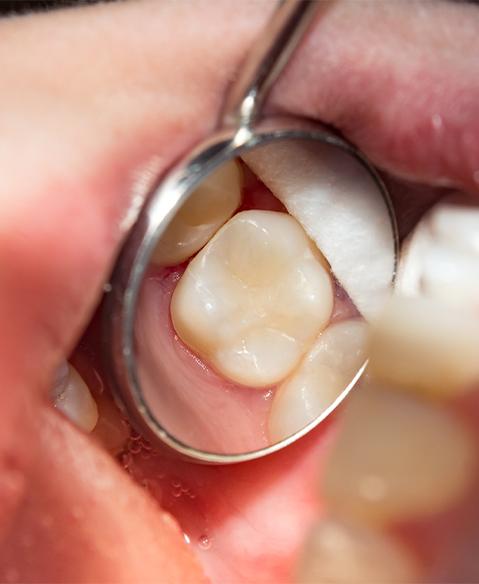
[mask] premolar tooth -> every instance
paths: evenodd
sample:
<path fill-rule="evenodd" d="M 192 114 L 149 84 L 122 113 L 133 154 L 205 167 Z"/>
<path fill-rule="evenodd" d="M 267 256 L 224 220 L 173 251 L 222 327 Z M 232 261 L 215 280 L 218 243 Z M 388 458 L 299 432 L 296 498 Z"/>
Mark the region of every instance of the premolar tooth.
<path fill-rule="evenodd" d="M 239 383 L 251 386 L 267 386 L 282 380 L 295 368 L 304 353 L 327 323 L 331 315 L 333 304 L 332 282 L 324 261 L 295 219 L 284 213 L 269 211 L 245 211 L 234 216 L 190 263 L 178 284 L 172 297 L 171 314 L 175 330 L 185 343 L 223 375 Z"/>
<path fill-rule="evenodd" d="M 275 442 L 293 434 L 315 419 L 332 404 L 353 379 L 366 359 L 365 346 L 368 326 L 364 321 L 357 319 L 340 322 L 329 326 L 320 336 L 292 376 L 279 387 L 275 394 L 269 419 L 269 434 L 271 442 Z"/>
<path fill-rule="evenodd" d="M 180 264 L 201 249 L 217 230 L 230 218 L 241 203 L 242 175 L 242 170 L 238 162 L 230 161 L 223 164 L 201 183 L 178 212 L 160 239 L 152 258 L 153 263 L 163 266 L 172 266 Z"/>
<path fill-rule="evenodd" d="M 372 179 L 355 159 L 338 149 L 302 141 L 287 140 L 275 142 L 243 154 L 244 161 L 299 222 L 327 259 L 334 274 L 364 317 L 369 320 L 377 314 L 390 289 L 395 265 L 395 245 L 389 210 Z"/>
<path fill-rule="evenodd" d="M 449 395 L 468 390 L 479 378 L 479 361 L 478 357 L 479 337 L 479 319 L 431 300 L 396 296 L 388 303 L 381 316 L 372 328 L 370 347 L 370 372 L 379 381 L 407 388 L 415 392 L 422 392 L 434 396 Z"/>
<path fill-rule="evenodd" d="M 59 410 L 78 427 L 87 432 L 91 432 L 96 426 L 98 419 L 98 410 L 97 405 L 91 394 L 89 389 L 74 367 L 68 364 L 61 364 L 53 386 L 51 396 L 54 407 Z"/>
<path fill-rule="evenodd" d="M 409 394 L 382 387 L 376 388 L 368 386 L 353 392 L 346 407 L 341 430 L 334 443 L 321 478 L 321 496 L 327 507 L 340 516 L 372 523 L 384 523 L 414 519 L 444 511 L 463 497 L 472 483 L 476 456 L 473 439 L 462 423 L 449 411 L 431 402 L 421 401 Z"/>
<path fill-rule="evenodd" d="M 332 519 L 325 519 L 318 523 L 311 532 L 302 555 L 296 581 L 301 584 L 412 584 L 420 581 L 420 570 L 418 564 L 405 547 L 386 534 L 345 522 Z"/>

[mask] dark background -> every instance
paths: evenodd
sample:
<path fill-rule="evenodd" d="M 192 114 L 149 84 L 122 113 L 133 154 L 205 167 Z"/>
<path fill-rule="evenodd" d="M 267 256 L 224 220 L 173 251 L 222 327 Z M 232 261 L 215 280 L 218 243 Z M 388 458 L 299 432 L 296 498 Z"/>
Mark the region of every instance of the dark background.
<path fill-rule="evenodd" d="M 91 4 L 100 1 L 114 1 L 112 0 L 0 0 L 0 15 L 17 14 L 27 13 L 29 12 L 50 10 L 54 8 L 72 6 L 82 4 Z"/>
<path fill-rule="evenodd" d="M 42 11 L 49 10 L 60 7 L 71 6 L 82 4 L 93 4 L 101 1 L 106 2 L 116 1 L 114 0 L 0 0 L 0 15 L 19 14 L 35 11 Z M 451 1 L 460 2 L 479 3 L 479 0 L 449 0 Z M 384 1 L 408 1 L 406 0 L 381 0 Z M 230 0 L 234 4 L 236 0 Z M 158 0 L 159 2 L 164 0 Z M 165 0 L 169 1 L 173 0 Z"/>

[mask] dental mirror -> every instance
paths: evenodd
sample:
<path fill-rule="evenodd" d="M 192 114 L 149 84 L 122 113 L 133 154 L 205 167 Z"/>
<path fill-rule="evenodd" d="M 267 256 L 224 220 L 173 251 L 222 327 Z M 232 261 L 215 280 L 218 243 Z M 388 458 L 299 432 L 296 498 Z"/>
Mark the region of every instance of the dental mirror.
<path fill-rule="evenodd" d="M 398 241 L 393 211 L 385 188 L 377 172 L 354 147 L 324 126 L 295 118 L 259 119 L 259 104 L 316 11 L 330 3 L 283 2 L 269 26 L 269 42 L 250 58 L 231 93 L 221 129 L 184 158 L 153 190 L 127 240 L 112 277 L 105 322 L 109 365 L 118 401 L 136 428 L 188 458 L 209 463 L 228 463 L 257 458 L 290 444 L 324 420 L 353 388 L 365 367 L 367 327 L 392 287 L 396 266 Z"/>

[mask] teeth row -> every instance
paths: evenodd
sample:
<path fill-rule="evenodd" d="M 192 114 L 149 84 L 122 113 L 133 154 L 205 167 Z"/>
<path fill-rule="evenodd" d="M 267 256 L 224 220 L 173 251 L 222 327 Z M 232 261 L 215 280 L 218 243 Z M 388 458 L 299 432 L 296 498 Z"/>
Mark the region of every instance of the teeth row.
<path fill-rule="evenodd" d="M 473 386 L 479 379 L 479 361 L 476 356 L 479 345 L 478 295 L 479 290 L 479 209 L 461 206 L 462 201 L 456 198 L 431 210 L 410 238 L 403 256 L 398 281 L 399 294 L 391 300 L 373 327 L 370 343 L 370 373 L 377 385 L 360 388 L 350 399 L 345 411 L 340 432 L 334 444 L 321 479 L 322 499 L 338 519 L 322 522 L 312 534 L 302 560 L 299 580 L 337 583 L 376 582 L 415 582 L 423 579 L 422 571 L 399 542 L 384 531 L 390 524 L 436 515 L 461 502 L 472 485 L 476 470 L 475 441 L 462 420 L 449 409 L 420 397 L 419 393 L 434 397 L 453 396 Z"/>
<path fill-rule="evenodd" d="M 59 368 L 57 375 L 51 394 L 54 407 L 60 411 L 77 426 L 86 432 L 92 432 L 97 424 L 99 415 L 97 405 L 88 387 L 74 367 L 66 363 Z"/>
<path fill-rule="evenodd" d="M 363 320 L 356 319 L 341 322 L 329 326 L 320 336 L 303 360 L 294 374 L 279 387 L 275 394 L 269 419 L 269 434 L 272 444 L 295 433 L 317 418 L 333 404 L 353 380 L 366 359 L 367 324 Z"/>
<path fill-rule="evenodd" d="M 413 395 L 378 386 L 363 386 L 352 394 L 345 409 L 341 427 L 322 472 L 320 487 L 322 501 L 335 518 L 328 521 L 321 521 L 308 539 L 300 564 L 298 582 L 326 582 L 334 584 L 423 582 L 422 569 L 400 542 L 384 530 L 392 524 L 433 516 L 446 510 L 463 499 L 473 482 L 476 455 L 474 440 L 463 424 L 446 409 L 422 400 Z"/>
<path fill-rule="evenodd" d="M 191 262 L 174 291 L 171 304 L 171 314 L 175 330 L 183 342 L 208 362 L 225 377 L 241 384 L 256 387 L 272 385 L 284 379 L 296 368 L 304 354 L 330 319 L 333 305 L 333 292 L 331 278 L 324 259 L 310 241 L 297 221 L 287 214 L 271 211 L 245 211 L 237 214 L 227 222 Z"/>
<path fill-rule="evenodd" d="M 192 193 L 187 201 L 181 208 L 163 234 L 152 258 L 153 262 L 161 266 L 171 266 L 178 265 L 192 256 L 205 245 L 213 235 L 233 214 L 241 203 L 242 177 L 242 170 L 238 162 L 231 161 L 224 164 L 215 171 Z"/>

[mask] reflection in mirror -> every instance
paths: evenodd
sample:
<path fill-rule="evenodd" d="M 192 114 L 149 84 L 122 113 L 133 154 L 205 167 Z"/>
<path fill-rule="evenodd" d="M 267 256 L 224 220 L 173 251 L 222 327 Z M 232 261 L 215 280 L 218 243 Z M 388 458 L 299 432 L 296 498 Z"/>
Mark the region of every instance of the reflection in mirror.
<path fill-rule="evenodd" d="M 245 453 L 264 448 L 291 436 L 326 413 L 353 383 L 366 358 L 367 323 L 380 306 L 391 285 L 395 263 L 394 234 L 389 208 L 376 181 L 356 158 L 339 148 L 309 140 L 288 139 L 268 142 L 220 166 L 198 184 L 160 238 L 141 288 L 135 331 L 139 376 L 145 400 L 159 424 L 180 442 L 196 449 L 223 454 Z"/>

